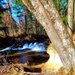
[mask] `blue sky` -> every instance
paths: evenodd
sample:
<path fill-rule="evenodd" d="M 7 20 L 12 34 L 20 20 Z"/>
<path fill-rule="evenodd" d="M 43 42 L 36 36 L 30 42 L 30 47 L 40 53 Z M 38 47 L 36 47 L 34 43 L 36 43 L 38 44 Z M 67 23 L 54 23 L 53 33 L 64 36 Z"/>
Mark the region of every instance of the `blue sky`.
<path fill-rule="evenodd" d="M 16 4 L 15 5 L 15 0 L 0 0 L 0 5 L 4 8 L 8 8 L 9 6 L 8 7 L 8 2 L 6 1 L 9 1 L 11 9 L 10 8 L 11 12 L 10 14 L 10 11 L 8 11 L 10 15 L 11 13 L 13 20 L 14 18 L 14 22 L 15 20 L 17 24 L 20 25 L 19 21 L 20 23 L 20 20 L 24 22 L 25 22 L 24 16 L 21 16 L 21 14 L 25 15 L 25 13 L 23 7 L 24 6 L 20 6 Z M 65 6 L 67 4 L 66 1 L 67 0 L 62 0 L 63 5 Z"/>
<path fill-rule="evenodd" d="M 14 0 L 4 0 L 0 0 L 0 4 L 4 10 L 4 8 L 6 8 L 10 7 L 8 6 L 8 2 L 6 1 L 10 1 L 9 2 L 11 8 L 12 9 L 8 10 L 8 13 L 12 15 L 12 17 L 14 20 L 14 22 L 15 20 L 17 24 L 20 25 L 20 20 L 24 23 L 25 22 L 24 15 L 25 17 L 25 13 L 23 7 L 24 6 L 20 6 L 16 4 L 15 4 Z M 10 12 L 11 10 L 11 14 Z M 21 15 L 22 15 L 22 16 L 21 17 Z"/>
<path fill-rule="evenodd" d="M 63 5 L 65 6 L 67 4 L 66 1 L 67 0 L 62 0 Z"/>

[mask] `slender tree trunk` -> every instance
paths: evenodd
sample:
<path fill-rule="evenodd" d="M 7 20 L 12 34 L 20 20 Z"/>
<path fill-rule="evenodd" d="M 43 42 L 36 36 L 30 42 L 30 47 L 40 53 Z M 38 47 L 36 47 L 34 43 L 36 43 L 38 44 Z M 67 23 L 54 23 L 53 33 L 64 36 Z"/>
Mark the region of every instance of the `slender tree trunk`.
<path fill-rule="evenodd" d="M 36 18 L 44 28 L 45 29 L 48 36 L 54 45 L 60 57 L 64 67 L 69 70 L 71 67 L 75 68 L 75 62 L 74 57 L 75 59 L 75 54 L 74 50 L 75 50 L 73 43 L 69 35 L 63 22 L 60 16 L 53 3 L 52 0 L 22 0 L 23 2 L 34 15 Z"/>
<path fill-rule="evenodd" d="M 27 15 L 25 15 L 25 31 L 27 32 L 28 31 L 27 20 Z"/>
<path fill-rule="evenodd" d="M 74 2 L 74 23 L 73 28 L 75 33 L 75 0 Z"/>
<path fill-rule="evenodd" d="M 74 0 L 68 0 L 68 23 L 67 28 L 70 35 L 71 36 L 72 36 L 73 26 L 73 22 L 74 16 L 73 18 L 74 13 L 73 15 L 74 9 Z"/>
<path fill-rule="evenodd" d="M 38 27 L 39 29 L 38 24 L 38 23 L 36 19 L 35 20 L 36 30 L 36 34 L 39 34 Z"/>

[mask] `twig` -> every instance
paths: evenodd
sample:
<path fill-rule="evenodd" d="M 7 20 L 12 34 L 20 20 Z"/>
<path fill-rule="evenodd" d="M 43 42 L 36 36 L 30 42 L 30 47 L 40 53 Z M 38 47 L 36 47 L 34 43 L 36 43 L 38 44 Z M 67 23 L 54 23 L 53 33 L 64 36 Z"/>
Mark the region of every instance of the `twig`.
<path fill-rule="evenodd" d="M 12 56 L 18 56 L 22 54 L 28 54 L 28 53 L 32 53 L 32 54 L 30 54 L 29 56 L 34 56 L 34 53 L 36 57 L 37 55 L 40 55 L 43 56 L 43 57 L 46 56 L 45 54 L 41 54 L 41 52 L 39 52 L 38 53 L 31 50 L 28 50 L 24 52 L 18 52 L 13 54 L 9 54 L 9 55 L 1 55 L 0 58 L 4 58 L 4 57 L 12 57 Z M 35 53 L 36 53 L 36 54 Z"/>

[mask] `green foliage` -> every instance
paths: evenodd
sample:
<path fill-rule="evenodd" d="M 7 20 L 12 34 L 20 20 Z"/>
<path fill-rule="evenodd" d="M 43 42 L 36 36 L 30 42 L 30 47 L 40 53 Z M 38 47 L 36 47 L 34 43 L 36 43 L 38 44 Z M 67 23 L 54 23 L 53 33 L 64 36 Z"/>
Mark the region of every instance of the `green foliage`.
<path fill-rule="evenodd" d="M 67 21 L 68 17 L 66 16 L 62 18 L 62 19 L 65 24 L 66 26 L 68 22 Z"/>
<path fill-rule="evenodd" d="M 68 0 L 53 0 L 54 3 L 61 16 L 63 21 L 65 24 L 66 26 L 67 24 L 67 8 Z"/>
<path fill-rule="evenodd" d="M 4 13 L 0 12 L 0 24 L 1 26 L 1 21 L 3 14 Z M 1 6 L 0 9 L 2 9 Z"/>
<path fill-rule="evenodd" d="M 3 14 L 4 13 L 0 12 L 0 24 L 1 26 L 1 21 Z"/>
<path fill-rule="evenodd" d="M 3 13 L 1 11 L 0 14 L 0 19 L 2 17 Z"/>
<path fill-rule="evenodd" d="M 15 0 L 15 3 L 19 5 L 23 5 L 23 4 L 22 0 Z"/>
<path fill-rule="evenodd" d="M 31 12 L 26 8 L 26 10 L 27 16 L 29 20 L 32 20 L 32 16 L 33 16 Z"/>

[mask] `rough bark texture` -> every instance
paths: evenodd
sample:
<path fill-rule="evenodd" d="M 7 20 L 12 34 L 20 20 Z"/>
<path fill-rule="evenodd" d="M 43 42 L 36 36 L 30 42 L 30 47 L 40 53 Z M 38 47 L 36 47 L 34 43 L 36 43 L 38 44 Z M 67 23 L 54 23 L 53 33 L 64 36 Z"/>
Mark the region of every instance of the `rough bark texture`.
<path fill-rule="evenodd" d="M 74 2 L 74 26 L 73 27 L 75 33 L 75 0 Z"/>
<path fill-rule="evenodd" d="M 75 68 L 75 65 L 74 67 L 75 59 L 74 61 L 75 56 L 74 49 L 75 49 L 72 41 L 69 35 L 63 22 L 62 21 L 61 17 L 60 16 L 53 3 L 52 0 L 47 0 L 49 1 L 42 0 L 42 2 L 45 8 L 48 12 L 53 24 L 59 35 L 62 41 L 64 48 L 65 46 L 66 52 L 73 67 Z"/>
<path fill-rule="evenodd" d="M 75 55 L 74 49 L 75 50 L 72 40 L 70 39 L 72 38 L 70 38 L 65 26 L 60 16 L 53 3 L 52 0 L 22 0 L 23 2 L 34 15 L 36 18 L 41 24 L 45 29 L 47 33 L 47 35 L 48 35 L 50 39 L 53 43 L 60 57 L 63 64 L 66 69 L 70 69 L 71 67 L 75 68 L 74 64 L 75 66 L 75 59 L 74 61 Z"/>
<path fill-rule="evenodd" d="M 73 18 L 74 6 L 74 0 L 68 0 L 68 24 L 67 28 L 70 35 L 71 36 L 72 36 L 73 26 L 73 20 L 74 16 Z"/>

